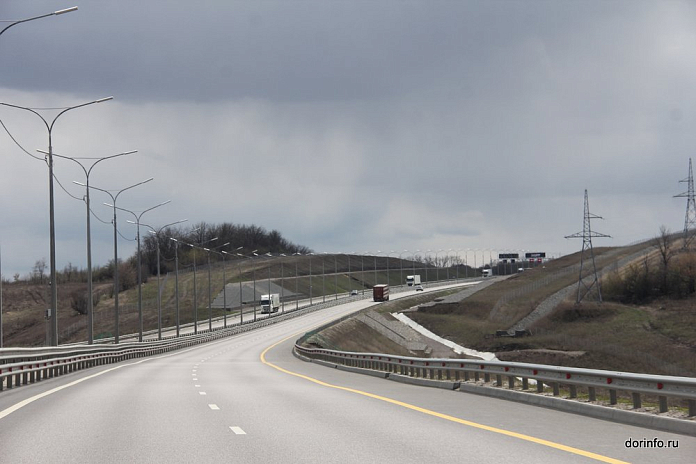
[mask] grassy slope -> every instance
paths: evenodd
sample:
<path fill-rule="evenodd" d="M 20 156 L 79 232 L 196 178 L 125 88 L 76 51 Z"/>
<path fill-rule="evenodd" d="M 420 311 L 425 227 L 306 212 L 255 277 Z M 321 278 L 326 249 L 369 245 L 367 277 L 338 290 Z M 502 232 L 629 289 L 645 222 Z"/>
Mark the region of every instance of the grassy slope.
<path fill-rule="evenodd" d="M 576 306 L 573 300 L 562 303 L 555 311 L 532 326 L 533 336 L 522 338 L 498 338 L 490 336 L 498 329 L 507 329 L 529 312 L 545 297 L 565 286 L 577 282 L 577 274 L 571 273 L 555 282 L 507 302 L 492 316 L 491 310 L 502 295 L 535 279 L 542 280 L 551 273 L 560 273 L 563 268 L 578 262 L 579 256 L 571 256 L 548 264 L 546 269 L 527 272 L 490 287 L 455 305 L 440 305 L 412 315 L 414 319 L 431 330 L 462 345 L 480 350 L 497 352 L 500 359 L 516 361 L 661 374 L 696 376 L 696 299 L 680 300 L 661 300 L 649 305 L 638 306 L 607 302 L 602 305 L 588 301 Z M 602 262 L 602 255 L 609 250 L 599 250 L 598 263 Z M 636 250 L 627 249 L 624 254 L 629 254 Z"/>
<path fill-rule="evenodd" d="M 389 273 L 386 272 L 387 257 L 378 257 L 377 272 L 374 272 L 375 258 L 343 255 L 318 255 L 267 259 L 263 258 L 227 261 L 224 273 L 222 263 L 213 263 L 211 270 L 211 291 L 213 300 L 223 288 L 223 274 L 227 284 L 256 279 L 259 286 L 267 282 L 270 268 L 272 281 L 280 285 L 282 276 L 288 289 L 295 292 L 295 273 L 297 268 L 297 291 L 306 297 L 310 295 L 310 260 L 312 295 L 315 299 L 322 298 L 322 292 L 329 298 L 352 289 L 370 289 L 375 282 L 397 285 L 413 270 L 413 262 L 403 260 L 403 274 L 400 261 L 393 257 L 389 258 Z M 45 343 L 46 331 L 45 310 L 49 305 L 49 286 L 20 283 L 3 284 L 3 328 L 4 346 L 40 346 Z M 87 340 L 86 316 L 77 314 L 70 306 L 70 296 L 73 291 L 87 288 L 85 283 L 70 283 L 58 285 L 59 342 L 64 343 Z M 111 283 L 95 283 L 95 292 L 102 295 L 94 310 L 94 338 L 113 336 L 115 322 L 114 303 Z M 119 293 L 120 334 L 133 333 L 139 330 L 138 292 L 136 287 Z M 194 318 L 193 272 L 191 266 L 179 272 L 179 310 L 181 323 L 193 322 Z M 145 331 L 157 328 L 157 278 L 151 277 L 142 287 L 143 326 Z M 176 315 L 175 273 L 171 272 L 168 276 L 162 276 L 162 319 L 164 327 L 175 325 Z M 199 265 L 196 274 L 196 288 L 198 320 L 208 320 L 208 267 Z M 426 276 L 423 265 L 416 264 L 416 272 Z M 222 316 L 224 311 L 212 309 L 213 317 Z M 431 279 L 435 279 L 435 273 L 431 268 L 427 274 Z M 441 269 L 441 279 L 446 276 Z"/>

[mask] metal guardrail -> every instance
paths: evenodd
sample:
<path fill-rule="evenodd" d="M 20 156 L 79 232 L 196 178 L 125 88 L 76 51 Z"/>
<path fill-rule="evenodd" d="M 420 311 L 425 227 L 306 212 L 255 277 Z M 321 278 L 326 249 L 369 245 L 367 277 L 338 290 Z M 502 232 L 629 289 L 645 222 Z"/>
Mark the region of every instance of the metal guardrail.
<path fill-rule="evenodd" d="M 659 400 L 659 412 L 668 412 L 668 399 L 685 399 L 688 404 L 688 416 L 696 416 L 696 378 L 641 374 L 513 362 L 418 358 L 382 354 L 349 352 L 305 347 L 301 345 L 309 334 L 306 334 L 295 343 L 295 352 L 307 358 L 335 364 L 421 379 L 459 381 L 480 380 L 482 376 L 485 383 L 491 382 L 491 376 L 496 376 L 496 386 L 503 387 L 505 378 L 509 389 L 513 389 L 520 378 L 522 390 L 529 390 L 530 379 L 536 381 L 537 392 L 543 392 L 545 384 L 552 387 L 554 396 L 559 396 L 561 385 L 569 388 L 570 398 L 578 398 L 578 387 L 586 388 L 591 402 L 597 400 L 597 389 L 609 390 L 610 404 L 614 405 L 618 403 L 617 392 L 621 391 L 631 393 L 634 410 L 642 407 L 641 393 L 657 396 Z"/>

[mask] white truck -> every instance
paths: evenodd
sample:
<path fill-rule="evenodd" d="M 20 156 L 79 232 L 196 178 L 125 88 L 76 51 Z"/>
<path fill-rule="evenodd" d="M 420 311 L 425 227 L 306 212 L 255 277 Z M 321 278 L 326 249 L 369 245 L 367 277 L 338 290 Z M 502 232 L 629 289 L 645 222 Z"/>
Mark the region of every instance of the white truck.
<path fill-rule="evenodd" d="M 280 298 L 279 294 L 265 294 L 261 296 L 261 314 L 267 314 L 274 313 L 278 311 L 280 307 Z"/>
<path fill-rule="evenodd" d="M 493 270 L 491 269 L 484 269 L 482 272 L 483 277 L 489 277 L 493 276 Z"/>
<path fill-rule="evenodd" d="M 407 286 L 411 286 L 420 285 L 421 283 L 421 279 L 420 275 L 407 275 L 406 280 Z"/>

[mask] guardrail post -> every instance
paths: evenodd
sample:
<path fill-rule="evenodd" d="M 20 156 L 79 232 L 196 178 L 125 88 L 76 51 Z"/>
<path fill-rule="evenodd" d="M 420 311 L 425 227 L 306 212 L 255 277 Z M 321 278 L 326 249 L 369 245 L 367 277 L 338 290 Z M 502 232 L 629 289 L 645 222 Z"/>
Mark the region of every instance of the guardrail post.
<path fill-rule="evenodd" d="M 474 374 L 474 378 L 477 383 L 480 379 L 480 375 L 479 372 L 475 372 Z"/>
<path fill-rule="evenodd" d="M 470 379 L 470 373 L 468 371 L 464 371 L 464 381 L 469 381 Z"/>
<path fill-rule="evenodd" d="M 596 401 L 596 388 L 594 387 L 589 387 L 588 389 L 589 401 L 594 402 Z"/>
<path fill-rule="evenodd" d="M 522 389 L 524 390 L 528 390 L 529 386 L 529 381 L 527 377 L 523 377 L 522 380 Z"/>
<path fill-rule="evenodd" d="M 515 377 L 513 376 L 508 376 L 508 385 L 509 389 L 514 389 L 515 385 Z"/>
<path fill-rule="evenodd" d="M 496 385 L 497 387 L 501 387 L 503 382 L 502 381 L 502 375 L 500 374 L 496 374 Z"/>
<path fill-rule="evenodd" d="M 537 392 L 539 393 L 543 393 L 544 389 L 544 384 L 542 381 L 538 380 L 537 381 Z"/>
<path fill-rule="evenodd" d="M 614 405 L 617 404 L 617 391 L 612 389 L 609 390 L 610 396 L 610 404 Z"/>
<path fill-rule="evenodd" d="M 484 382 L 489 383 L 490 383 L 491 379 L 490 374 L 488 373 L 484 373 Z"/>
<path fill-rule="evenodd" d="M 659 410 L 662 414 L 663 413 L 668 411 L 668 407 L 667 398 L 666 396 L 659 396 Z"/>
<path fill-rule="evenodd" d="M 696 416 L 696 400 L 690 400 L 692 399 L 688 400 L 688 411 L 689 417 L 691 417 Z"/>
<path fill-rule="evenodd" d="M 575 385 L 570 385 L 570 398 L 577 398 L 577 386 Z"/>
<path fill-rule="evenodd" d="M 10 375 L 6 377 L 7 381 L 7 388 L 10 389 L 12 388 L 12 375 Z"/>
<path fill-rule="evenodd" d="M 554 382 L 552 383 L 553 391 L 553 395 L 555 396 L 559 396 L 560 394 L 560 389 L 559 384 L 558 382 Z"/>
<path fill-rule="evenodd" d="M 640 409 L 642 406 L 641 398 L 640 393 L 636 392 L 632 393 L 633 404 L 633 408 L 636 409 Z"/>

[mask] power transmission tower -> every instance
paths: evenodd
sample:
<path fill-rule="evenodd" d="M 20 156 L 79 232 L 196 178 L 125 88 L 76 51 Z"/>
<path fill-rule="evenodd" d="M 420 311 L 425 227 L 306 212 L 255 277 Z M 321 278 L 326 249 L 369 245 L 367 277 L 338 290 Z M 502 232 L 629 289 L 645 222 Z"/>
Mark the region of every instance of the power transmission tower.
<path fill-rule="evenodd" d="M 604 219 L 601 217 L 590 213 L 587 190 L 585 190 L 584 199 L 584 220 L 583 231 L 572 235 L 567 236 L 564 238 L 583 238 L 583 244 L 581 257 L 578 288 L 576 304 L 580 303 L 590 292 L 595 286 L 599 303 L 602 302 L 601 290 L 596 268 L 592 242 L 592 238 L 606 238 L 611 236 L 591 231 L 591 219 Z M 589 258 L 591 259 L 592 273 L 583 278 L 583 271 L 586 252 L 589 252 Z"/>
<path fill-rule="evenodd" d="M 691 157 L 689 160 L 689 170 L 688 177 L 680 182 L 687 183 L 688 187 L 686 192 L 674 196 L 675 198 L 679 197 L 683 197 L 687 198 L 686 212 L 684 230 L 684 249 L 688 248 L 694 239 L 696 232 L 692 232 L 689 236 L 689 229 L 693 229 L 696 228 L 696 198 L 694 188 L 694 184 Z"/>

